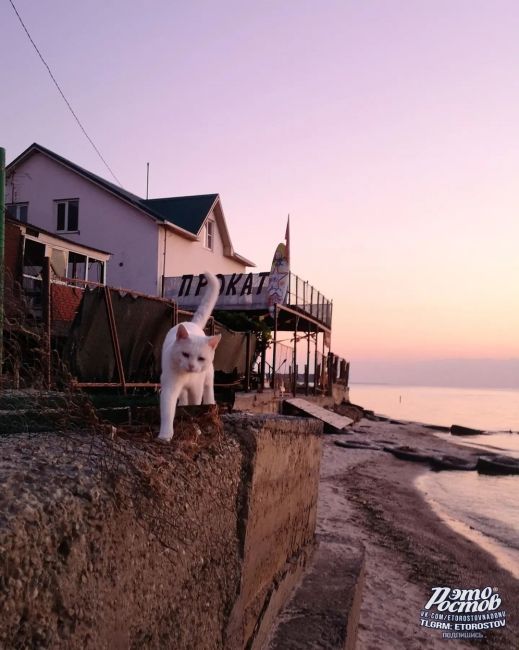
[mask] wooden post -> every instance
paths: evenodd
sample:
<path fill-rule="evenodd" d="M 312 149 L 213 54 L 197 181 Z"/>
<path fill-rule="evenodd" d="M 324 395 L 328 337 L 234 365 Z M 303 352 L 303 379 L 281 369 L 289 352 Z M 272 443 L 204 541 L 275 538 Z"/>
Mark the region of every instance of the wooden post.
<path fill-rule="evenodd" d="M 111 297 L 110 288 L 105 286 L 104 291 L 105 299 L 111 338 L 120 383 L 123 389 L 124 394 L 126 394 L 126 382 L 119 341 Z"/>
<path fill-rule="evenodd" d="M 245 376 L 245 392 L 250 392 L 250 362 L 251 340 L 251 333 L 250 331 L 246 333 L 246 353 Z"/>
<path fill-rule="evenodd" d="M 327 389 L 327 393 L 329 396 L 333 395 L 333 375 L 334 361 L 334 357 L 333 353 L 329 352 L 327 359 L 327 372 L 328 376 Z"/>
<path fill-rule="evenodd" d="M 42 271 L 42 315 L 44 330 L 44 338 L 43 353 L 44 357 L 43 361 L 44 381 L 46 388 L 50 389 L 51 385 L 51 299 L 50 268 L 50 257 L 44 257 Z"/>
<path fill-rule="evenodd" d="M 317 381 L 318 373 L 317 369 L 318 351 L 318 329 L 316 325 L 315 332 L 315 338 L 314 361 L 314 396 L 317 392 Z"/>
<path fill-rule="evenodd" d="M 307 335 L 307 356 L 305 368 L 305 395 L 309 395 L 309 377 L 310 357 L 310 338 L 311 334 L 310 329 L 310 324 L 308 324 Z"/>
<path fill-rule="evenodd" d="M 4 250 L 5 242 L 5 149 L 0 146 L 0 382 L 3 382 L 3 338 L 4 316 L 4 294 L 5 262 Z"/>
<path fill-rule="evenodd" d="M 275 385 L 276 378 L 277 348 L 277 340 L 278 318 L 278 306 L 276 303 L 274 306 L 274 327 L 273 350 L 272 373 L 272 382 L 271 386 L 274 391 L 276 390 L 276 383 Z"/>
<path fill-rule="evenodd" d="M 263 392 L 264 388 L 265 379 L 266 361 L 266 349 L 264 344 L 262 343 L 261 355 L 260 362 L 260 383 L 258 388 L 258 392 Z"/>
<path fill-rule="evenodd" d="M 294 372 L 292 392 L 294 397 L 296 396 L 297 388 L 297 339 L 298 325 L 299 319 L 297 316 L 295 320 L 294 333 L 294 337 L 293 360 Z M 297 288 L 297 282 L 296 285 Z"/>
<path fill-rule="evenodd" d="M 321 372 L 322 370 L 321 386 L 324 393 L 325 388 L 326 388 L 325 384 L 326 372 L 325 346 L 325 340 L 326 336 L 324 332 L 323 331 L 322 352 L 322 364 Z"/>

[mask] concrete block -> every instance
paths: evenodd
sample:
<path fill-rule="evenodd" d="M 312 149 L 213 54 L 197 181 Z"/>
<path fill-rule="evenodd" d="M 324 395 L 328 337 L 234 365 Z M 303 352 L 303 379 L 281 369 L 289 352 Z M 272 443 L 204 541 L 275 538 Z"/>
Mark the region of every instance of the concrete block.
<path fill-rule="evenodd" d="M 354 548 L 338 539 L 331 539 L 320 541 L 311 564 L 289 602 L 279 616 L 266 647 L 269 650 L 354 650 L 355 646 L 364 578 L 364 549 L 360 547 Z"/>

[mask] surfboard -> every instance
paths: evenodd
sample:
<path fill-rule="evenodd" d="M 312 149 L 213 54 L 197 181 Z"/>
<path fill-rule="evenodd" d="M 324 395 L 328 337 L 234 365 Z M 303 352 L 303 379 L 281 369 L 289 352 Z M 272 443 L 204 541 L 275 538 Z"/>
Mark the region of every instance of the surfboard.
<path fill-rule="evenodd" d="M 286 244 L 280 243 L 276 249 L 272 263 L 267 291 L 268 297 L 268 307 L 271 314 L 273 313 L 275 304 L 284 304 L 289 284 L 289 263 L 287 257 Z"/>

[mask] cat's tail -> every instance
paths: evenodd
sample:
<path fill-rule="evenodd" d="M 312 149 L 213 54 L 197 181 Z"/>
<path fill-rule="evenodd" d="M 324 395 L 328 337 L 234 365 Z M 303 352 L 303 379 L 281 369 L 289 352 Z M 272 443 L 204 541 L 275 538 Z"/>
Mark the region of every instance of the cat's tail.
<path fill-rule="evenodd" d="M 197 309 L 191 321 L 202 328 L 204 328 L 208 320 L 211 315 L 218 298 L 220 290 L 220 283 L 217 277 L 211 273 L 205 271 L 204 276 L 207 281 L 206 288 L 200 304 Z"/>

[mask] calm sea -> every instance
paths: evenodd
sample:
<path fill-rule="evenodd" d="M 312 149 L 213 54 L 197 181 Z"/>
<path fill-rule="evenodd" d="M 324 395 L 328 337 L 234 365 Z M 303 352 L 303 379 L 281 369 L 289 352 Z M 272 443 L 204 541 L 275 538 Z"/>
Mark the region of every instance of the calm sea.
<path fill-rule="evenodd" d="M 447 426 L 457 424 L 490 431 L 519 431 L 519 390 L 479 389 L 449 388 L 360 384 L 350 384 L 350 400 L 368 409 L 394 418 L 417 421 Z"/>
<path fill-rule="evenodd" d="M 351 384 L 350 389 L 350 401 L 391 418 L 448 426 L 457 424 L 493 432 L 487 435 L 464 438 L 454 438 L 448 433 L 436 434 L 458 444 L 465 444 L 480 449 L 482 453 L 491 451 L 519 458 L 519 390 L 473 389 L 361 384 Z M 450 472 L 426 472 L 417 479 L 417 486 L 425 495 L 431 506 L 454 529 L 477 543 L 495 556 L 499 562 L 519 579 L 519 476 L 487 476 L 472 472 Z"/>

